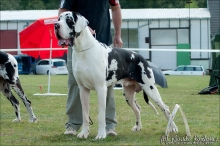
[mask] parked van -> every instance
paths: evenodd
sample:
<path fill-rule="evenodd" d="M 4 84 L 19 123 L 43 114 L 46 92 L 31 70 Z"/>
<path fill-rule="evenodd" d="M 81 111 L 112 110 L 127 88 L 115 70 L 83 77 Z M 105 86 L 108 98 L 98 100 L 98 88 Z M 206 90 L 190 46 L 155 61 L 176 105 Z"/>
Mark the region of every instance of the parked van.
<path fill-rule="evenodd" d="M 29 74 L 33 72 L 35 64 L 36 64 L 36 59 L 30 56 L 24 55 L 14 55 L 14 56 L 18 63 L 18 73 L 21 74 Z"/>
<path fill-rule="evenodd" d="M 205 71 L 203 67 L 204 66 L 190 65 L 180 65 L 182 66 L 178 66 L 176 69 L 172 70 L 163 71 L 163 74 L 166 75 L 205 75 Z"/>

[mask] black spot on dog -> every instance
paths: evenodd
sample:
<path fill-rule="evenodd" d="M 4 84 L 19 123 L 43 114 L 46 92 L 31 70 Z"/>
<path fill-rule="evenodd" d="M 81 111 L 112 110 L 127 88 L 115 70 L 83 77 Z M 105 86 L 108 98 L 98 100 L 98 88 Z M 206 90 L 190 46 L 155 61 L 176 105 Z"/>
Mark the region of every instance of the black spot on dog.
<path fill-rule="evenodd" d="M 8 61 L 9 57 L 8 59 L 8 54 L 4 52 L 0 51 L 0 57 L 1 55 L 0 60 L 0 64 L 4 64 Z"/>
<path fill-rule="evenodd" d="M 150 86 L 151 91 L 153 88 L 154 90 L 153 86 Z"/>
<path fill-rule="evenodd" d="M 146 103 L 148 104 L 149 103 L 149 99 L 146 93 L 143 91 L 144 98 Z"/>
<path fill-rule="evenodd" d="M 10 91 L 7 89 L 4 90 L 5 93 L 9 93 Z"/>
<path fill-rule="evenodd" d="M 126 101 L 129 106 L 129 100 L 126 100 Z"/>
<path fill-rule="evenodd" d="M 78 19 L 77 15 L 74 11 L 72 14 L 72 15 L 74 19 L 74 21 L 75 23 Z"/>
<path fill-rule="evenodd" d="M 7 75 L 9 79 L 5 79 L 11 84 L 14 84 L 13 79 L 13 75 L 14 77 L 15 72 L 14 68 L 10 62 L 9 62 L 5 64 L 5 68 L 7 73 L 6 75 Z"/>
<path fill-rule="evenodd" d="M 113 74 L 114 76 L 114 71 L 108 71 L 108 75 L 106 79 L 107 81 L 112 79 Z"/>
<path fill-rule="evenodd" d="M 109 47 L 107 45 L 100 42 L 99 42 L 101 46 L 102 46 L 106 49 Z"/>
<path fill-rule="evenodd" d="M 73 23 L 73 18 L 72 17 L 68 17 L 67 15 L 66 19 L 66 23 L 70 29 L 73 29 L 74 21 Z"/>

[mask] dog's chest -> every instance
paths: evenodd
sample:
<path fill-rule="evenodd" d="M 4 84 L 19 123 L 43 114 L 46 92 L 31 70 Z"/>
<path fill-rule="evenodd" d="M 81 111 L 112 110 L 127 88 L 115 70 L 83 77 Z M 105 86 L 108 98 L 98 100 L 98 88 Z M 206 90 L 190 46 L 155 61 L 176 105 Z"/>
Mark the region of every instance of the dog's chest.
<path fill-rule="evenodd" d="M 82 53 L 73 53 L 73 72 L 76 79 L 78 83 L 89 89 L 90 89 L 94 90 L 96 85 L 100 84 L 104 84 L 102 83 L 105 82 L 106 74 L 106 70 L 108 62 L 105 51 L 103 49 L 100 53 L 98 50 L 100 49 L 95 48 Z"/>

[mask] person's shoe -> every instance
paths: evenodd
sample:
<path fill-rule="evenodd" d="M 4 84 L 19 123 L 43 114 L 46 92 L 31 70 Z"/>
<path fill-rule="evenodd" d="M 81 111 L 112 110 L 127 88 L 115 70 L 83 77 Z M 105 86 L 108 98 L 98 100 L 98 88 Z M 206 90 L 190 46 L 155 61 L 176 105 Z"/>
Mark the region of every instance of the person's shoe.
<path fill-rule="evenodd" d="M 107 129 L 106 127 L 106 135 L 113 136 L 117 136 L 117 133 L 112 129 Z"/>
<path fill-rule="evenodd" d="M 66 135 L 73 134 L 71 135 L 76 135 L 76 130 L 74 128 L 70 127 L 68 127 L 64 133 Z"/>

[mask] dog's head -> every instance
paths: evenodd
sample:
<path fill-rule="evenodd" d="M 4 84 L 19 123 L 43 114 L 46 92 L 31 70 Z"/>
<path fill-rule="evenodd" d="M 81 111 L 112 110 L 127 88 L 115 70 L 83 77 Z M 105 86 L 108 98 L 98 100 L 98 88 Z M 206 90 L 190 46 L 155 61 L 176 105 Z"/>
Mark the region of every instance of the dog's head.
<path fill-rule="evenodd" d="M 83 17 L 83 16 L 78 13 L 67 11 L 69 12 L 65 12 L 61 13 L 58 19 L 58 20 L 54 25 L 55 33 L 58 40 L 58 45 L 63 46 L 73 46 L 74 38 L 78 36 L 83 29 L 88 25 L 88 20 Z"/>

